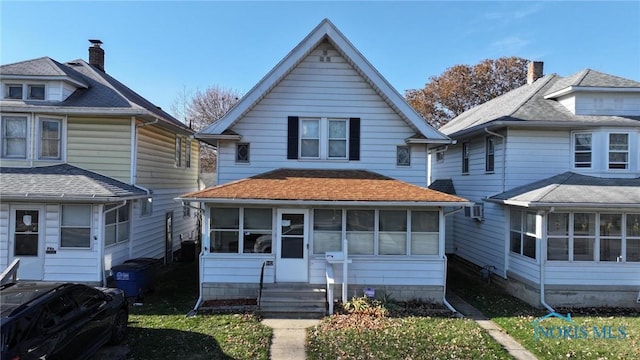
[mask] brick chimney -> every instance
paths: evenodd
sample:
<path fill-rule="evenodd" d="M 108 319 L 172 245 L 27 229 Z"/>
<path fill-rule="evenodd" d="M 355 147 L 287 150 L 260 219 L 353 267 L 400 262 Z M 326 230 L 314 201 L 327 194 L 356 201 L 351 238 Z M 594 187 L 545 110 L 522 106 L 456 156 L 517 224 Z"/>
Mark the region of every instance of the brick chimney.
<path fill-rule="evenodd" d="M 95 39 L 89 39 L 90 43 L 93 45 L 89 47 L 89 63 L 104 72 L 104 51 L 101 47 L 102 41 Z"/>
<path fill-rule="evenodd" d="M 532 61 L 528 63 L 527 80 L 527 84 L 531 84 L 536 80 L 542 77 L 543 77 L 543 62 L 536 61 Z"/>

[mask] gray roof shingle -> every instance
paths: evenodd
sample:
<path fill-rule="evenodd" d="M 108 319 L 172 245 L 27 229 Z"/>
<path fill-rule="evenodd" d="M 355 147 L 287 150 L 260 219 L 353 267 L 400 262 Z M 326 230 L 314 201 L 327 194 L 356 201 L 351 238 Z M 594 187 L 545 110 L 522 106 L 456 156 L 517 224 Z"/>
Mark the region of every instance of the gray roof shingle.
<path fill-rule="evenodd" d="M 524 85 L 469 110 L 461 114 L 440 128 L 441 132 L 454 138 L 468 132 L 495 124 L 500 121 L 508 121 L 515 125 L 520 122 L 527 126 L 534 126 L 538 123 L 547 127 L 550 122 L 560 125 L 570 126 L 578 124 L 583 125 L 616 126 L 640 126 L 640 116 L 575 115 L 554 99 L 544 99 L 545 95 L 552 93 L 571 86 L 621 88 L 637 88 L 640 93 L 640 82 L 626 79 L 587 69 L 569 77 L 563 78 L 556 75 L 547 75 L 537 80 L 533 83 Z"/>
<path fill-rule="evenodd" d="M 515 203 L 533 207 L 556 206 L 562 206 L 625 207 L 640 207 L 640 178 L 608 178 L 594 177 L 570 172 L 566 172 L 555 176 L 512 189 L 508 191 L 489 197 L 488 201 Z"/>
<path fill-rule="evenodd" d="M 456 195 L 454 184 L 452 180 L 453 179 L 438 179 L 434 181 L 427 187 L 430 189 L 452 195 Z"/>
<path fill-rule="evenodd" d="M 53 200 L 62 202 L 67 201 L 108 202 L 120 201 L 126 199 L 146 197 L 146 191 L 114 179 L 67 164 L 60 164 L 51 166 L 26 168 L 0 167 L 0 196 L 4 200 Z"/>
<path fill-rule="evenodd" d="M 37 111 L 46 107 L 65 108 L 79 108 L 98 113 L 102 112 L 106 113 L 110 110 L 129 110 L 133 114 L 147 115 L 152 118 L 158 118 L 189 133 L 195 133 L 183 123 L 135 92 L 125 85 L 106 73 L 98 69 L 81 59 L 71 61 L 65 64 L 60 63 L 48 57 L 41 58 L 0 66 L 0 75 L 4 77 L 10 76 L 16 79 L 20 76 L 31 77 L 36 76 L 48 78 L 67 78 L 72 79 L 83 86 L 76 90 L 73 94 L 63 101 L 2 101 L 2 107 L 27 111 Z"/>

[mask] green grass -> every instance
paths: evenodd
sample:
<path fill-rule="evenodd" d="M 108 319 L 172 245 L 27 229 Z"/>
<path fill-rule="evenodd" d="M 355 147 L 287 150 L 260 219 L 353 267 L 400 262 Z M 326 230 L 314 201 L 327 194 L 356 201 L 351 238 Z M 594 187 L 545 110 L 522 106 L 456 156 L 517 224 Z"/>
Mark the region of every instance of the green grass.
<path fill-rule="evenodd" d="M 537 341 L 534 337 L 534 320 L 547 314 L 546 310 L 537 309 L 503 292 L 498 286 L 485 283 L 477 276 L 453 270 L 449 272 L 448 287 L 499 325 L 509 334 L 540 359 L 640 359 L 640 311 L 627 309 L 555 309 L 564 315 L 569 311 L 576 326 L 586 332 L 568 330 L 581 336 L 570 338 L 558 337 L 558 329 L 571 324 L 559 319 L 548 319 L 538 323 L 546 329 L 555 328 L 554 336 L 548 338 L 542 335 Z M 594 326 L 602 334 L 602 327 L 612 326 L 611 335 L 619 337 L 605 339 L 594 332 Z M 619 329 L 621 325 L 626 335 L 623 339 Z"/>
<path fill-rule="evenodd" d="M 198 271 L 196 262 L 190 263 L 176 263 L 162 269 L 155 291 L 145 296 L 142 306 L 130 306 L 128 343 L 131 351 L 129 358 L 137 359 L 268 359 L 268 352 L 273 330 L 259 323 L 259 319 L 252 314 L 200 314 L 194 317 L 185 316 L 196 303 L 198 294 Z"/>

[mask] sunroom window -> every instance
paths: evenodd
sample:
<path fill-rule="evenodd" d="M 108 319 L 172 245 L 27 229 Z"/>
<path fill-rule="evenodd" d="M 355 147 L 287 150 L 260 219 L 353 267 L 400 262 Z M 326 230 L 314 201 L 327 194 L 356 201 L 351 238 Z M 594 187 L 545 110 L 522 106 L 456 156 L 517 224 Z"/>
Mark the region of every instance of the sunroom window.
<path fill-rule="evenodd" d="M 631 213 L 627 214 L 621 213 L 554 213 L 548 214 L 547 247 L 547 258 L 551 261 L 589 261 L 612 262 L 640 262 L 640 214 Z"/>
<path fill-rule="evenodd" d="M 349 254 L 358 255 L 373 255 L 375 247 L 374 241 L 375 231 L 375 210 L 347 210 L 346 213 L 347 222 L 346 227 L 346 237 L 348 241 L 348 250 Z"/>
<path fill-rule="evenodd" d="M 91 205 L 63 205 L 62 207 L 60 231 L 60 246 L 64 248 L 91 248 Z"/>
<path fill-rule="evenodd" d="M 341 251 L 342 235 L 342 210 L 338 209 L 315 209 L 314 212 L 313 235 L 314 241 L 314 253 L 324 253 L 328 251 Z"/>
<path fill-rule="evenodd" d="M 211 243 L 210 252 L 215 253 L 239 253 L 241 249 L 241 253 L 272 253 L 274 244 L 272 240 L 272 209 L 268 208 L 211 208 L 210 239 Z"/>
<path fill-rule="evenodd" d="M 512 209 L 510 213 L 510 248 L 511 252 L 531 258 L 536 260 L 536 213 L 524 211 L 517 209 Z"/>
<path fill-rule="evenodd" d="M 407 212 L 398 210 L 381 210 L 379 213 L 379 246 L 378 253 L 381 255 L 407 255 Z"/>

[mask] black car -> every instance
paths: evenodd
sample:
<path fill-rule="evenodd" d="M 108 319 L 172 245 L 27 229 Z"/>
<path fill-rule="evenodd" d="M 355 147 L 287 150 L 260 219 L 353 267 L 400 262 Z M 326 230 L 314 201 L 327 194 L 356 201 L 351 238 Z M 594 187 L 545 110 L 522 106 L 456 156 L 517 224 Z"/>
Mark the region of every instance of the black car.
<path fill-rule="evenodd" d="M 111 288 L 96 288 L 80 284 L 36 282 L 19 282 L 6 284 L 0 287 L 1 342 L 1 360 L 48 359 L 88 359 L 106 343 L 119 343 L 125 340 L 128 320 L 128 305 L 122 290 Z"/>

